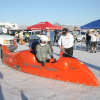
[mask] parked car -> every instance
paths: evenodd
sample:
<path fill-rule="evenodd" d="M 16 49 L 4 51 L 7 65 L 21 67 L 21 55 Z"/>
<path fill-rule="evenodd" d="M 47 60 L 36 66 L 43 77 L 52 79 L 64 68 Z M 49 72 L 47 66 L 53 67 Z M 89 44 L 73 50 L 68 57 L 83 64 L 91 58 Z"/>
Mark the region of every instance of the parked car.
<path fill-rule="evenodd" d="M 14 36 L 7 35 L 0 30 L 0 59 L 2 56 L 2 46 L 5 45 L 7 46 L 8 50 L 12 52 L 13 51 L 16 49 L 17 49 L 16 41 Z"/>
<path fill-rule="evenodd" d="M 37 37 L 38 40 L 40 36 L 40 34 L 39 36 L 40 31 L 33 31 L 35 32 L 31 31 L 28 31 L 30 33 L 30 37 L 29 40 L 31 40 Z M 23 34 L 23 40 L 25 40 L 25 34 L 27 31 L 24 31 Z"/>
<path fill-rule="evenodd" d="M 80 33 L 77 39 L 78 42 L 83 41 L 81 42 L 85 41 L 86 37 L 86 32 L 80 32 Z"/>

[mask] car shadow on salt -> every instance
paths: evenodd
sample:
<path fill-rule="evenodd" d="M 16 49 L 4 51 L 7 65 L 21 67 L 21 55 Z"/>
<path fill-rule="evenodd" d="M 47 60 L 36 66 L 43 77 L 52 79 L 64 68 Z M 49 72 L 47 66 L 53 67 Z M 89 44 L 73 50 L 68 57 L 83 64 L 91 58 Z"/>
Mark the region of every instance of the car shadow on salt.
<path fill-rule="evenodd" d="M 3 94 L 1 84 L 0 85 L 0 100 L 5 100 Z M 3 79 L 3 75 L 0 71 L 0 79 Z"/>
<path fill-rule="evenodd" d="M 86 51 L 86 48 L 84 47 L 76 46 L 76 50 Z"/>
<path fill-rule="evenodd" d="M 28 99 L 25 95 L 22 90 L 19 90 L 21 95 L 22 100 L 28 100 Z"/>
<path fill-rule="evenodd" d="M 2 88 L 0 84 L 0 100 L 5 100 L 2 92 Z"/>
<path fill-rule="evenodd" d="M 60 54 L 56 53 L 52 53 L 56 55 L 56 56 L 60 56 Z"/>
<path fill-rule="evenodd" d="M 3 75 L 0 71 L 0 78 L 3 79 Z"/>
<path fill-rule="evenodd" d="M 83 61 L 83 63 L 87 65 L 89 67 L 97 70 L 100 71 L 100 67 L 93 65 L 89 63 Z"/>

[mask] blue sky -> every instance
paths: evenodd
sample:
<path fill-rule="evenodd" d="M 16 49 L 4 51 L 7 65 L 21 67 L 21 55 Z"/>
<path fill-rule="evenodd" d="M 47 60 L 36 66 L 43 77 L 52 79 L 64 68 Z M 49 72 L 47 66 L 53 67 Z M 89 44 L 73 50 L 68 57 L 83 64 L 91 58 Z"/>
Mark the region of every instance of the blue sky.
<path fill-rule="evenodd" d="M 38 23 L 41 22 L 49 21 L 51 24 L 55 24 L 57 22 L 62 25 L 70 25 L 74 26 L 76 25 L 81 26 L 90 22 L 96 20 L 100 19 L 100 0 L 0 0 L 0 22 L 6 22 L 17 23 L 18 26 L 23 25 L 28 25 L 30 26 Z"/>

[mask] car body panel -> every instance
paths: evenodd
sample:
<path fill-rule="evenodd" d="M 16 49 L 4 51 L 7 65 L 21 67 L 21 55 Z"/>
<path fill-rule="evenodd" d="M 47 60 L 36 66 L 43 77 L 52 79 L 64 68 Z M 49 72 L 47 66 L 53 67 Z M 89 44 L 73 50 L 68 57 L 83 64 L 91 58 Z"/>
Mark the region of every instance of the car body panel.
<path fill-rule="evenodd" d="M 57 61 L 55 60 L 50 59 L 48 63 L 45 63 L 45 66 L 43 66 L 39 63 L 38 62 L 36 56 L 32 53 L 33 52 L 29 50 L 25 50 L 18 52 L 9 52 L 9 51 L 5 45 L 3 47 L 3 63 L 12 68 L 16 69 L 16 70 L 31 74 L 39 76 L 48 78 L 53 79 L 69 82 L 80 84 L 92 86 L 99 86 L 99 82 L 98 81 L 94 75 L 91 71 L 83 62 L 76 58 L 72 57 L 60 57 Z"/>

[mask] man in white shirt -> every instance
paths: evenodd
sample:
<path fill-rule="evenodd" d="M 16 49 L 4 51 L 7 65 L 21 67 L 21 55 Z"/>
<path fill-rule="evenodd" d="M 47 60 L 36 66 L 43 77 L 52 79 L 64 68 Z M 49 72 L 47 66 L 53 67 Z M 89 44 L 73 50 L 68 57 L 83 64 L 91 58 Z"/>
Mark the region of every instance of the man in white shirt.
<path fill-rule="evenodd" d="M 93 53 L 93 49 L 93 47 L 95 51 L 94 52 L 95 54 L 96 52 L 97 40 L 98 32 L 97 34 L 97 29 L 94 29 L 94 32 L 90 34 L 91 38 L 91 46 L 92 48 L 91 53 Z"/>
<path fill-rule="evenodd" d="M 63 32 L 58 41 L 59 47 L 62 51 L 64 49 L 66 53 L 67 53 L 72 56 L 73 54 L 73 43 L 74 39 L 72 34 L 70 34 L 68 29 L 66 27 L 65 29 L 64 27 Z"/>

